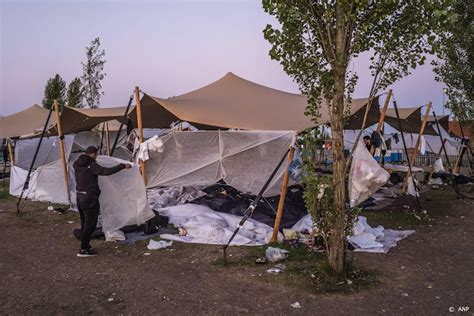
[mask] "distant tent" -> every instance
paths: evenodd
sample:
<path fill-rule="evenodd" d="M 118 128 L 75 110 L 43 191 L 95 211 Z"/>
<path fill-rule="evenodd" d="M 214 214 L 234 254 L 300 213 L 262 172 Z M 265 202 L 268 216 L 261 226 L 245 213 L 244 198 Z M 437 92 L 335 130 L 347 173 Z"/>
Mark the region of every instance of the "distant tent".
<path fill-rule="evenodd" d="M 48 110 L 36 104 L 24 110 L 11 115 L 0 118 L 0 138 L 18 138 L 22 136 L 28 135 L 32 135 L 36 133 L 41 131 L 46 121 L 48 114 L 49 110 Z M 52 114 L 50 121 L 51 126 L 55 124 L 55 118 Z"/>
<path fill-rule="evenodd" d="M 271 88 L 246 80 L 231 73 L 227 73 L 224 77 L 202 88 L 178 96 L 165 99 L 145 94 L 141 100 L 143 127 L 156 128 L 167 128 L 173 123 L 179 121 L 186 121 L 201 129 L 224 129 L 301 131 L 318 125 L 304 114 L 307 104 L 307 97 L 303 95 L 290 93 Z M 360 129 L 364 112 L 369 99 L 364 99 L 353 99 L 350 105 L 350 113 L 352 118 L 348 120 L 347 129 Z M 373 103 L 367 124 L 369 126 L 377 122 L 380 114 L 377 97 Z M 329 123 L 329 110 L 327 105 L 323 104 L 320 110 L 321 116 L 318 120 L 318 124 L 324 124 Z M 131 116 L 132 121 L 136 122 L 136 111 L 132 111 Z"/>

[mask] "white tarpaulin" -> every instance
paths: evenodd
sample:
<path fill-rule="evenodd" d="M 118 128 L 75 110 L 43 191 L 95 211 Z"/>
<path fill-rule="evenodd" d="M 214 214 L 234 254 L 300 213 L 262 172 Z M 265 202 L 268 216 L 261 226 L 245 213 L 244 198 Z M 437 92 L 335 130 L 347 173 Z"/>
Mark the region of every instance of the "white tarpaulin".
<path fill-rule="evenodd" d="M 357 222 L 354 223 L 353 232 L 353 236 L 347 236 L 347 240 L 355 247 L 354 251 L 357 252 L 384 253 L 388 253 L 389 250 L 397 245 L 397 242 L 414 233 L 414 230 L 397 230 L 385 229 L 382 225 L 374 228 L 367 223 L 367 218 L 359 215 Z M 300 231 L 305 231 L 303 230 L 311 231 L 315 228 L 310 215 L 306 215 L 292 227 L 293 230 Z"/>
<path fill-rule="evenodd" d="M 163 216 L 168 216 L 171 223 L 177 227 L 184 228 L 187 232 L 186 236 L 166 234 L 159 236 L 164 239 L 172 240 L 190 243 L 213 244 L 226 244 L 237 227 L 242 217 L 230 214 L 218 212 L 214 211 L 206 206 L 193 204 L 185 204 L 160 209 L 156 210 Z M 248 219 L 233 240 L 231 245 L 262 245 L 268 243 L 272 236 L 273 228 L 267 225 L 252 219 Z M 278 238 L 282 238 L 281 233 Z"/>
<path fill-rule="evenodd" d="M 349 190 L 350 206 L 354 207 L 361 203 L 367 199 L 389 180 L 390 175 L 378 164 L 360 140 L 354 152 L 349 176 L 348 189 Z"/>
<path fill-rule="evenodd" d="M 99 177 L 99 185 L 102 192 L 100 198 L 103 231 L 114 231 L 128 225 L 140 225 L 154 216 L 148 204 L 145 186 L 138 167 L 134 165 L 131 169 L 123 170 L 113 175 L 105 177 Z M 35 164 L 36 168 L 31 175 L 28 188 L 25 192 L 24 197 L 37 201 L 64 204 L 69 204 L 59 152 L 59 147 L 56 136 L 44 139 Z M 18 140 L 16 149 L 20 164 L 12 166 L 10 180 L 10 194 L 19 197 L 26 179 L 31 161 L 39 139 Z M 65 145 L 68 162 L 69 176 L 69 187 L 71 195 L 71 207 L 76 210 L 76 200 L 74 171 L 72 166 L 74 162 L 80 155 L 79 153 L 70 154 L 71 148 L 77 145 L 74 139 L 74 135 L 67 135 L 65 139 Z M 110 156 L 98 156 L 98 163 L 103 166 L 108 167 L 121 163 L 130 163 Z M 82 137 L 80 147 L 88 147 L 87 138 Z"/>
<path fill-rule="evenodd" d="M 151 139 L 148 148 L 146 165 L 147 187 L 164 186 L 200 186 L 211 185 L 222 179 L 228 184 L 242 192 L 256 194 L 260 191 L 262 187 L 294 141 L 296 133 L 292 131 L 206 131 L 184 132 L 175 131 L 156 139 Z M 264 195 L 271 196 L 280 194 L 282 179 L 287 164 L 283 164 Z M 160 142 L 160 146 L 154 146 L 153 142 Z"/>
<path fill-rule="evenodd" d="M 99 199 L 102 219 L 102 230 L 111 232 L 122 228 L 128 225 L 141 225 L 154 216 L 148 203 L 146 195 L 146 191 L 144 183 L 137 165 L 133 163 L 132 168 L 123 170 L 110 176 L 99 176 L 99 186 L 101 190 L 101 194 Z M 97 161 L 98 164 L 105 167 L 111 167 L 121 163 L 130 163 L 114 157 L 104 156 L 98 156 Z M 70 171 L 70 177 L 71 198 L 75 203 L 75 191 L 74 170 L 72 166 L 74 160 L 71 160 Z"/>

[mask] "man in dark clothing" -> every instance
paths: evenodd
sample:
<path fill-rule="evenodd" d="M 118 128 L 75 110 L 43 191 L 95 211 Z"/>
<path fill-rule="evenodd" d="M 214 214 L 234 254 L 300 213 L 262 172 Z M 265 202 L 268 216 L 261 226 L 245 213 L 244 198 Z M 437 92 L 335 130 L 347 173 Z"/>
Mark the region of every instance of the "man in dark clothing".
<path fill-rule="evenodd" d="M 370 153 L 372 145 L 371 137 L 367 135 L 363 137 L 363 139 L 365 146 Z"/>
<path fill-rule="evenodd" d="M 101 193 L 98 182 L 98 176 L 108 176 L 125 169 L 131 168 L 130 164 L 122 164 L 109 168 L 100 166 L 96 161 L 98 150 L 95 146 L 91 146 L 86 149 L 86 153 L 82 155 L 75 161 L 73 166 L 75 171 L 77 200 L 77 205 L 79 210 L 81 222 L 81 248 L 77 256 L 80 257 L 86 257 L 93 256 L 97 254 L 90 246 L 91 237 L 96 227 L 100 210 L 99 197 Z"/>

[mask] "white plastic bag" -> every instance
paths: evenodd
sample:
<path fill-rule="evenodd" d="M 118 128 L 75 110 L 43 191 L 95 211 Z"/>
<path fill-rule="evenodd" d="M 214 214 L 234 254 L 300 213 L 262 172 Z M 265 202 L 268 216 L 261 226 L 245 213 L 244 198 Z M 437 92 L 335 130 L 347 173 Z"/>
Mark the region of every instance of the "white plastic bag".
<path fill-rule="evenodd" d="M 172 241 L 163 241 L 165 240 L 156 241 L 152 239 L 151 239 L 147 247 L 150 250 L 154 250 L 163 249 L 172 246 Z"/>
<path fill-rule="evenodd" d="M 352 207 L 356 206 L 368 198 L 387 182 L 390 176 L 375 160 L 363 144 L 359 142 L 356 147 L 353 156 L 348 185 L 349 189 L 350 205 Z"/>
<path fill-rule="evenodd" d="M 419 194 L 416 187 L 415 186 L 414 181 L 417 182 L 411 175 L 410 177 L 408 177 L 407 193 L 413 196 L 418 197 L 419 197 Z"/>
<path fill-rule="evenodd" d="M 104 236 L 105 234 L 106 241 L 116 242 L 117 241 L 124 241 L 126 238 L 124 233 L 120 230 L 115 230 L 113 231 L 105 231 Z"/>
<path fill-rule="evenodd" d="M 445 172 L 445 171 L 442 160 L 443 159 L 439 158 L 434 162 L 433 167 L 433 169 L 435 173 L 444 172 Z"/>
<path fill-rule="evenodd" d="M 282 260 L 286 258 L 286 255 L 289 251 L 279 248 L 273 247 L 268 247 L 266 251 L 266 257 L 268 261 L 273 262 L 277 262 Z"/>

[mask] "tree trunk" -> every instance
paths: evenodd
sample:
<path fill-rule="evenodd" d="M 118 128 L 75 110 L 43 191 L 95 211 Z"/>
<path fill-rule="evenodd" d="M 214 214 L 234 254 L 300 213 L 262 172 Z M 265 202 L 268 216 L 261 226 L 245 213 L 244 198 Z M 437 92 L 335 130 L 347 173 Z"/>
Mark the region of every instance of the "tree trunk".
<path fill-rule="evenodd" d="M 345 231 L 344 227 L 345 205 L 345 162 L 343 153 L 344 101 L 346 64 L 347 57 L 345 53 L 345 40 L 344 23 L 342 15 L 342 9 L 340 5 L 336 5 L 336 58 L 333 67 L 335 83 L 334 84 L 333 97 L 331 107 L 331 122 L 333 145 L 332 143 L 333 153 L 333 176 L 334 198 L 336 213 L 334 224 L 332 228 L 329 244 L 328 259 L 330 267 L 339 275 L 343 275 L 345 263 Z"/>

